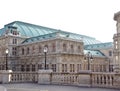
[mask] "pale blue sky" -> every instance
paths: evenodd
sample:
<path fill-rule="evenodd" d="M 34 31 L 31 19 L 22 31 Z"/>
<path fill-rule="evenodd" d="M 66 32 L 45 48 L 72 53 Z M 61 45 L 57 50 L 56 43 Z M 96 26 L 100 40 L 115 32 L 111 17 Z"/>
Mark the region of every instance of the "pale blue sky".
<path fill-rule="evenodd" d="M 116 23 L 113 19 L 114 13 L 120 11 L 120 0 L 0 0 L 0 27 L 1 29 L 4 25 L 13 21 L 19 20 L 20 21 L 31 23 L 39 25 L 53 28 L 80 34 L 86 35 L 94 37 L 98 40 L 105 42 L 113 41 L 113 34 L 116 33 Z"/>

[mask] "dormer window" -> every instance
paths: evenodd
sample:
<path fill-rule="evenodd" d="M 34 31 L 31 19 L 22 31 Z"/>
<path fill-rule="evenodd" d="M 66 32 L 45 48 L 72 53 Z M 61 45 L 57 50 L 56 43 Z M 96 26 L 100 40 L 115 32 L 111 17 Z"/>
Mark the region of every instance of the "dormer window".
<path fill-rule="evenodd" d="M 8 26 L 9 33 L 11 33 L 13 35 L 19 35 L 19 31 L 18 33 L 17 28 L 18 27 Z"/>
<path fill-rule="evenodd" d="M 14 35 L 19 35 L 19 32 L 15 30 L 11 30 L 11 33 Z"/>
<path fill-rule="evenodd" d="M 12 31 L 13 36 L 14 35 L 17 35 L 17 31 Z"/>

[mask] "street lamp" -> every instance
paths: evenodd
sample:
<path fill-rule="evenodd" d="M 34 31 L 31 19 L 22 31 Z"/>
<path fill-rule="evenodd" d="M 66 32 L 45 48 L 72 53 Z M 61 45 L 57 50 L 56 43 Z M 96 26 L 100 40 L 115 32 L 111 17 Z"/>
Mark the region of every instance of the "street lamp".
<path fill-rule="evenodd" d="M 6 56 L 6 70 L 8 70 L 8 63 L 7 59 L 9 51 L 8 49 L 5 50 Z"/>
<path fill-rule="evenodd" d="M 92 54 L 89 52 L 87 54 L 87 58 L 88 66 L 88 70 L 90 70 L 90 60 L 93 60 Z"/>
<path fill-rule="evenodd" d="M 48 50 L 47 47 L 44 47 L 44 51 L 45 57 L 45 67 L 44 67 L 46 71 L 46 55 Z"/>

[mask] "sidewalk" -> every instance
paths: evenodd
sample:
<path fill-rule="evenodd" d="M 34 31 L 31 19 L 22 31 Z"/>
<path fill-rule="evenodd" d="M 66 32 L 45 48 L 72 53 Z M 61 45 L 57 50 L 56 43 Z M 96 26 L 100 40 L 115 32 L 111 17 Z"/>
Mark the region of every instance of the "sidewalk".
<path fill-rule="evenodd" d="M 56 85 L 43 85 L 32 83 L 13 83 L 15 84 L 10 83 L 12 84 L 0 84 L 0 87 L 2 87 L 7 89 L 7 91 L 115 91 L 120 91 L 120 90 L 113 89 L 99 88 L 94 88 L 84 87 L 74 86 L 70 86 Z M 6 90 L 3 89 L 3 91 L 6 91 Z M 0 91 L 2 91 L 2 88 L 1 89 Z"/>

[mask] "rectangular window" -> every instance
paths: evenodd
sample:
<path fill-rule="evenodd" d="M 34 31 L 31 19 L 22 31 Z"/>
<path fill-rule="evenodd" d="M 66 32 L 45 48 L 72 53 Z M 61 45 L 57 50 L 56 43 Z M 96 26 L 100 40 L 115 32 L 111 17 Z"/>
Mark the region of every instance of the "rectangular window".
<path fill-rule="evenodd" d="M 81 64 L 77 64 L 77 72 L 80 72 L 81 68 Z"/>
<path fill-rule="evenodd" d="M 32 71 L 35 71 L 35 65 L 32 65 Z"/>
<path fill-rule="evenodd" d="M 17 39 L 15 38 L 13 38 L 13 44 L 17 44 Z"/>
<path fill-rule="evenodd" d="M 21 71 L 25 71 L 25 66 L 23 65 L 21 65 Z"/>
<path fill-rule="evenodd" d="M 53 72 L 56 72 L 56 64 L 52 64 L 52 68 Z"/>
<path fill-rule="evenodd" d="M 27 65 L 26 67 L 26 71 L 30 71 L 30 65 Z"/>
<path fill-rule="evenodd" d="M 70 72 L 75 72 L 75 65 L 74 64 L 70 64 Z"/>
<path fill-rule="evenodd" d="M 67 72 L 67 64 L 62 64 L 62 72 Z"/>
<path fill-rule="evenodd" d="M 16 55 L 17 51 L 17 49 L 18 48 L 14 47 L 12 49 L 12 55 Z"/>
<path fill-rule="evenodd" d="M 62 72 L 64 72 L 64 64 L 62 64 Z"/>
<path fill-rule="evenodd" d="M 71 52 L 74 52 L 74 47 L 75 46 L 71 45 Z"/>
<path fill-rule="evenodd" d="M 47 64 L 46 67 L 46 69 L 49 69 L 49 64 Z"/>
<path fill-rule="evenodd" d="M 42 69 L 42 64 L 38 64 L 38 70 L 41 69 Z"/>
<path fill-rule="evenodd" d="M 73 71 L 71 72 L 75 72 L 75 65 L 73 63 Z"/>
<path fill-rule="evenodd" d="M 65 72 L 67 72 L 67 64 L 63 64 L 65 65 Z"/>

